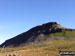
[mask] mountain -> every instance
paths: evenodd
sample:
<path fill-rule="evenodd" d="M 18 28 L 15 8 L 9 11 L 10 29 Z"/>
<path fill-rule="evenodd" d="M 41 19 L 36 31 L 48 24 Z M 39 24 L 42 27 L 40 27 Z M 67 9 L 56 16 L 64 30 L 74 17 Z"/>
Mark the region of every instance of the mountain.
<path fill-rule="evenodd" d="M 59 24 L 56 23 L 58 22 L 50 22 L 40 25 L 37 26 L 31 29 L 26 32 L 20 34 L 12 38 L 7 40 L 3 43 L 0 45 L 0 47 L 4 47 L 2 46 L 9 47 L 15 47 L 28 45 L 35 44 L 41 42 L 47 41 L 60 40 L 74 40 L 75 38 L 74 39 L 75 35 L 74 32 L 75 34 L 75 29 L 70 29 L 63 27 Z"/>

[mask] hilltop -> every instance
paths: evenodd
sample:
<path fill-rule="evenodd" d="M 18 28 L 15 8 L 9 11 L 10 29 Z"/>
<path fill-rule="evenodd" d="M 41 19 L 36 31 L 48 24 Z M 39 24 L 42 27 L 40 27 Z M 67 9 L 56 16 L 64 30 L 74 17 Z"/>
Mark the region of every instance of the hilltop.
<path fill-rule="evenodd" d="M 74 40 L 75 38 L 75 29 L 70 29 L 63 27 L 59 24 L 56 22 L 49 22 L 41 25 L 37 25 L 39 26 L 34 27 L 26 32 L 20 34 L 12 38 L 7 40 L 3 43 L 0 45 L 0 47 L 4 47 L 2 46 L 9 47 L 13 47 L 24 46 L 34 44 L 41 42 L 47 41 L 60 40 Z M 70 36 L 70 34 L 71 34 L 71 35 Z"/>

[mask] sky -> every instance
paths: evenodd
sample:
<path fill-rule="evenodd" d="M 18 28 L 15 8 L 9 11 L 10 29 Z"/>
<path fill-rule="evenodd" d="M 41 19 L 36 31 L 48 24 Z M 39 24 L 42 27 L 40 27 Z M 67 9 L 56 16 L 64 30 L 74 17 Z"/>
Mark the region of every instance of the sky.
<path fill-rule="evenodd" d="M 32 28 L 38 25 L 49 22 L 56 22 L 61 25 L 68 28 L 72 28 L 75 29 L 75 0 L 0 0 L 0 44 L 4 42 L 4 41 L 13 37 Z"/>

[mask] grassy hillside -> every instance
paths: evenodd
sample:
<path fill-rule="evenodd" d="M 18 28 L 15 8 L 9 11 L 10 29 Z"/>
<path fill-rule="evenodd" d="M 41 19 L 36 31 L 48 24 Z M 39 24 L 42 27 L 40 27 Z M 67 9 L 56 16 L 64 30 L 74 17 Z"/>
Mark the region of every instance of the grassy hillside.
<path fill-rule="evenodd" d="M 7 40 L 3 43 L 0 45 L 0 47 L 4 47 L 2 46 L 9 47 L 7 46 L 15 47 L 27 45 L 31 43 L 42 42 L 43 41 L 47 41 L 60 40 L 73 40 L 74 39 L 75 41 L 75 29 L 70 29 L 63 27 L 59 24 L 58 24 L 55 22 L 48 22 L 50 23 L 46 23 L 32 28 L 26 32 L 20 34 L 12 38 Z"/>
<path fill-rule="evenodd" d="M 55 40 L 57 41 L 45 42 L 44 42 L 32 45 L 33 46 L 27 46 L 14 48 L 7 48 L 3 49 L 3 52 L 1 53 L 0 54 L 1 56 L 5 56 L 7 54 L 18 54 L 24 56 L 59 56 L 59 52 L 60 50 L 65 51 L 75 51 L 75 41 L 71 41 L 61 40 Z M 1 48 L 0 51 L 1 52 Z"/>
<path fill-rule="evenodd" d="M 60 50 L 63 51 L 75 51 L 75 30 L 73 29 L 69 29 L 62 27 L 60 27 L 62 26 L 58 24 L 54 22 L 54 24 L 52 21 L 51 23 L 47 23 L 40 26 L 35 27 L 26 32 L 23 33 L 13 38 L 6 41 L 2 44 L 2 47 L 3 47 L 5 44 L 6 48 L 2 48 L 0 50 L 0 56 L 5 56 L 7 54 L 18 54 L 22 56 L 59 56 L 59 52 Z M 28 42 L 29 42 L 30 45 L 28 45 L 27 41 Z M 27 44 L 26 46 L 21 44 Z M 12 48 L 9 48 L 10 47 Z"/>
<path fill-rule="evenodd" d="M 65 32 L 60 32 L 48 34 L 45 36 L 50 37 L 65 37 L 65 40 L 73 40 L 75 37 L 75 31 L 63 31 Z"/>

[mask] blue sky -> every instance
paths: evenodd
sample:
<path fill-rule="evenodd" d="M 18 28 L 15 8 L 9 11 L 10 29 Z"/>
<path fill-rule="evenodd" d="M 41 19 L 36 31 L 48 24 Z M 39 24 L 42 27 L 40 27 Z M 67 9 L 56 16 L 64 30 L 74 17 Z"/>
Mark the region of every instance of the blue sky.
<path fill-rule="evenodd" d="M 75 30 L 75 0 L 0 0 L 0 44 L 6 40 L 11 38 L 19 34 L 28 30 L 33 27 L 44 23 L 51 22 L 57 22 L 63 26 L 66 27 L 70 28 L 74 28 Z"/>

